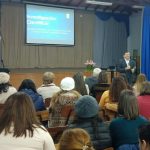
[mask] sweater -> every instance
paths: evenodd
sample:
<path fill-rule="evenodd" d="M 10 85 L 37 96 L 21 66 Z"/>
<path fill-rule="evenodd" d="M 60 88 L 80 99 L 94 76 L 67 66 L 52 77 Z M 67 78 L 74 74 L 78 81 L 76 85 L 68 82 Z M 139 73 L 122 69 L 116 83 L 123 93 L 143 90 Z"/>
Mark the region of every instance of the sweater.
<path fill-rule="evenodd" d="M 119 117 L 113 120 L 110 125 L 110 131 L 112 139 L 112 143 L 114 148 L 117 148 L 122 145 L 127 144 L 137 144 L 138 142 L 138 128 L 142 125 L 148 122 L 147 121 L 145 118 L 138 116 L 140 117 L 138 117 L 134 120 L 128 120 L 122 117 Z"/>
<path fill-rule="evenodd" d="M 27 134 L 26 139 L 23 135 L 23 137 L 13 137 L 13 132 L 11 132 L 8 134 L 6 136 L 4 130 L 0 135 L 0 149 L 3 150 L 56 150 L 52 139 L 48 132 L 43 130 L 44 129 L 37 128 L 35 129 L 34 130 L 33 137 L 29 137 Z"/>
<path fill-rule="evenodd" d="M 60 88 L 53 83 L 47 85 L 43 85 L 37 89 L 37 91 L 41 96 L 42 94 L 42 96 L 45 101 L 46 98 L 50 98 L 56 93 L 60 91 Z"/>
<path fill-rule="evenodd" d="M 138 96 L 138 102 L 140 115 L 141 115 L 149 119 L 150 119 L 150 95 L 141 95 L 143 96 Z"/>

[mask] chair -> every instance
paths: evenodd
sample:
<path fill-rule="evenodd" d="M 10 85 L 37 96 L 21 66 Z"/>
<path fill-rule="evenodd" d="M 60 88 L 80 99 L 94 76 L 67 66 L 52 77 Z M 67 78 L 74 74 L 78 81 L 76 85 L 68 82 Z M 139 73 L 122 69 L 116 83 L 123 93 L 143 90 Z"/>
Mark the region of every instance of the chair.
<path fill-rule="evenodd" d="M 58 127 L 53 127 L 47 128 L 47 129 L 54 141 L 54 143 L 58 143 L 59 140 L 64 130 L 67 129 L 67 126 L 60 126 Z"/>
<path fill-rule="evenodd" d="M 45 106 L 47 109 L 50 105 L 51 98 L 46 98 L 45 101 Z"/>
<path fill-rule="evenodd" d="M 59 107 L 55 106 L 55 110 L 50 109 L 50 114 L 49 127 L 59 126 L 63 126 L 66 125 L 73 120 L 74 116 L 74 107 L 71 105 L 62 105 L 61 107 L 57 106 Z"/>
<path fill-rule="evenodd" d="M 44 110 L 42 111 L 37 111 L 36 114 L 40 122 L 46 127 L 48 126 L 49 115 L 49 111 L 48 110 Z"/>
<path fill-rule="evenodd" d="M 104 91 L 108 90 L 110 85 L 111 84 L 106 83 L 102 83 L 100 84 L 96 84 L 92 87 L 90 95 L 91 95 L 96 98 L 97 102 L 99 103 L 101 97 Z"/>

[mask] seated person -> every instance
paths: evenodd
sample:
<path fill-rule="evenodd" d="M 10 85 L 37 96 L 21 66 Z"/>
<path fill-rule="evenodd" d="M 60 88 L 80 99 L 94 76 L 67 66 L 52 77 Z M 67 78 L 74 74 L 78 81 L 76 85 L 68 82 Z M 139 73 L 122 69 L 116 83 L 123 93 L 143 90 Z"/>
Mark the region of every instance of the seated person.
<path fill-rule="evenodd" d="M 78 99 L 80 96 L 80 94 L 76 91 L 74 90 L 75 84 L 73 78 L 69 77 L 65 77 L 65 78 L 61 80 L 60 86 L 61 90 L 52 97 L 49 109 L 50 113 L 49 123 L 49 127 L 61 126 L 65 126 L 66 125 L 71 121 L 73 120 L 73 111 L 71 114 L 71 112 L 74 108 L 75 103 Z M 61 113 L 66 107 L 69 107 L 68 112 L 65 113 L 65 115 Z"/>
<path fill-rule="evenodd" d="M 75 108 L 75 116 L 74 120 L 69 126 L 69 128 L 81 128 L 87 131 L 89 134 L 91 138 L 92 144 L 93 142 L 93 147 L 97 150 L 102 150 L 106 148 L 111 147 L 111 139 L 110 137 L 108 124 L 104 123 L 100 117 L 99 116 L 99 107 L 97 102 L 95 98 L 91 96 L 85 95 L 86 96 L 81 96 L 77 102 L 76 101 Z"/>
<path fill-rule="evenodd" d="M 80 72 L 76 72 L 78 73 L 74 74 L 73 78 L 75 82 L 75 90 L 77 91 L 82 95 L 88 95 L 89 93 L 89 88 L 87 84 L 85 84 L 83 74 Z"/>
<path fill-rule="evenodd" d="M 0 104 L 4 104 L 8 97 L 13 94 L 17 92 L 17 90 L 12 86 L 11 85 L 9 82 L 10 78 L 10 75 L 9 74 L 4 72 L 0 72 Z"/>
<path fill-rule="evenodd" d="M 139 130 L 139 135 L 140 141 L 139 139 L 140 145 L 140 150 L 150 150 L 150 124 L 146 124 L 146 125 L 141 126 Z"/>
<path fill-rule="evenodd" d="M 146 77 L 145 74 L 139 74 L 137 77 L 136 81 L 133 87 L 133 90 L 136 96 L 139 96 L 140 94 L 141 89 L 142 87 L 142 83 L 146 81 Z"/>
<path fill-rule="evenodd" d="M 30 97 L 26 94 L 22 92 L 18 92 L 12 95 L 6 100 L 4 109 L 2 115 L 1 113 L 0 122 L 0 149 L 3 150 L 55 150 L 54 142 L 53 141 L 50 135 L 46 129 L 42 126 L 41 125 L 37 118 L 34 106 Z"/>
<path fill-rule="evenodd" d="M 94 150 L 89 134 L 84 130 L 79 128 L 74 128 L 76 129 L 69 129 L 65 131 L 64 131 L 63 135 L 62 135 L 60 140 L 58 146 L 57 150 Z"/>
<path fill-rule="evenodd" d="M 99 68 L 95 68 L 93 71 L 93 75 L 92 76 L 85 79 L 85 83 L 89 86 L 89 90 L 91 91 L 92 86 L 98 83 L 98 78 L 99 74 L 101 71 L 101 69 Z"/>
<path fill-rule="evenodd" d="M 25 81 L 24 79 L 19 87 L 18 91 L 24 92 L 30 96 L 32 100 L 35 107 L 36 111 L 41 111 L 46 109 L 45 106 L 42 96 L 37 93 L 35 83 L 30 79 L 25 79 Z"/>
<path fill-rule="evenodd" d="M 90 93 L 90 95 L 96 98 L 97 95 L 99 95 L 99 100 L 103 92 L 109 89 L 110 84 L 108 84 L 108 80 L 107 73 L 106 71 L 101 71 L 99 74 L 98 79 L 98 83 L 92 86 Z"/>
<path fill-rule="evenodd" d="M 139 134 L 138 133 L 138 128 L 142 125 L 148 122 L 146 119 L 140 116 L 139 115 L 139 111 L 137 101 L 137 99 L 132 90 L 123 90 L 120 95 L 119 99 L 118 110 L 119 117 L 112 120 L 112 121 L 110 124 L 110 131 L 112 139 L 113 148 L 116 150 L 139 150 L 138 141 L 139 143 L 138 138 Z"/>
<path fill-rule="evenodd" d="M 109 109 L 113 111 L 117 112 L 118 102 L 119 97 L 122 90 L 127 89 L 127 86 L 123 78 L 121 77 L 115 77 L 112 81 L 111 85 L 110 86 L 109 90 L 105 91 L 102 95 L 100 101 L 100 103 L 99 104 L 101 109 Z"/>
<path fill-rule="evenodd" d="M 41 96 L 42 94 L 42 96 L 45 101 L 46 98 L 50 98 L 56 93 L 61 90 L 60 89 L 60 88 L 54 84 L 54 81 L 55 77 L 54 73 L 50 72 L 45 72 L 43 76 L 43 83 L 37 90 L 37 91 Z"/>
<path fill-rule="evenodd" d="M 148 119 L 150 119 L 150 82 L 146 81 L 147 82 L 143 82 L 141 86 L 140 95 L 136 98 L 138 99 L 139 111 L 140 115 L 141 115 L 147 118 Z"/>

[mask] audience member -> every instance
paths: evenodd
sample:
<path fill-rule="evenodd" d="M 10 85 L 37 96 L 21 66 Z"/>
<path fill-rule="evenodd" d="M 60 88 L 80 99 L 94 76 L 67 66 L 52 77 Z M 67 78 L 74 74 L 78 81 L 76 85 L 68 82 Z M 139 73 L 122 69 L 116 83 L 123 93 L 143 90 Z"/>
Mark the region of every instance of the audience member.
<path fill-rule="evenodd" d="M 133 90 L 133 88 L 128 82 L 126 75 L 121 73 L 120 76 L 121 77 L 123 78 L 127 86 L 127 89 L 132 90 Z"/>
<path fill-rule="evenodd" d="M 54 84 L 54 81 L 55 77 L 54 73 L 50 72 L 45 72 L 43 75 L 43 83 L 37 90 L 37 91 L 41 96 L 42 94 L 42 96 L 45 101 L 46 98 L 50 98 L 56 93 L 61 90 L 60 89 L 60 88 Z"/>
<path fill-rule="evenodd" d="M 138 129 L 139 127 L 147 122 L 147 120 L 139 115 L 139 111 L 137 101 L 137 99 L 134 93 L 130 90 L 123 90 L 120 95 L 118 107 L 118 112 L 120 116 L 112 121 L 110 124 L 110 131 L 112 139 L 113 146 L 115 150 L 139 150 L 138 143 Z"/>
<path fill-rule="evenodd" d="M 134 92 L 136 96 L 139 96 L 141 89 L 142 84 L 145 80 L 146 82 L 146 76 L 143 74 L 139 74 L 137 77 L 136 83 L 134 84 L 133 89 Z"/>
<path fill-rule="evenodd" d="M 17 90 L 9 84 L 10 76 L 10 75 L 4 72 L 0 72 L 0 104 L 4 104 L 8 97 L 13 94 L 17 92 Z"/>
<path fill-rule="evenodd" d="M 76 101 L 75 108 L 75 114 L 76 116 L 73 122 L 68 126 L 71 128 L 81 128 L 86 130 L 89 134 L 93 143 L 94 148 L 97 150 L 103 150 L 104 148 L 111 147 L 111 137 L 110 139 L 108 124 L 104 123 L 100 117 L 99 116 L 99 107 L 97 102 L 96 99 L 91 96 L 85 95 L 86 96 L 81 96 L 77 102 Z"/>
<path fill-rule="evenodd" d="M 146 124 L 146 125 L 141 126 L 139 130 L 139 135 L 140 141 L 139 139 L 140 145 L 140 150 L 150 150 L 150 124 Z"/>
<path fill-rule="evenodd" d="M 24 93 L 20 92 L 17 92 L 9 97 L 6 102 L 5 105 L 4 110 L 0 118 L 0 149 L 5 150 L 28 150 L 55 150 L 55 147 L 52 138 L 44 127 L 40 125 L 40 123 L 37 119 L 35 110 L 32 101 L 30 97 Z"/>
<path fill-rule="evenodd" d="M 26 80 L 23 80 L 18 90 L 19 91 L 25 92 L 27 94 L 31 97 L 36 110 L 37 111 L 41 111 L 46 109 L 45 106 L 42 96 L 37 93 L 35 84 L 32 80 L 28 79 L 24 79 Z"/>
<path fill-rule="evenodd" d="M 73 78 L 75 82 L 75 90 L 77 91 L 82 95 L 88 95 L 89 93 L 89 88 L 87 84 L 85 84 L 83 74 L 81 72 L 77 72 L 73 77 Z"/>
<path fill-rule="evenodd" d="M 115 77 L 112 81 L 112 82 L 110 86 L 109 90 L 105 91 L 102 95 L 100 101 L 100 103 L 99 104 L 101 109 L 105 109 L 105 107 L 108 109 L 115 111 L 117 111 L 119 97 L 122 90 L 127 89 L 127 86 L 123 78 L 121 77 Z"/>
<path fill-rule="evenodd" d="M 141 115 L 149 119 L 150 119 L 150 82 L 146 81 L 142 83 L 140 91 L 140 95 L 138 97 L 139 110 L 140 114 Z"/>
<path fill-rule="evenodd" d="M 50 109 L 49 107 L 50 112 L 49 127 L 59 126 L 63 126 L 67 124 L 73 119 L 73 115 L 69 115 L 72 108 L 73 110 L 75 102 L 77 101 L 80 96 L 80 95 L 77 91 L 73 90 L 75 86 L 75 82 L 74 82 L 73 78 L 69 77 L 64 77 L 66 78 L 62 79 L 60 85 L 61 91 L 57 93 L 53 96 L 50 105 Z M 61 111 L 67 106 L 71 107 L 70 108 L 70 109 L 67 116 L 63 116 L 63 114 L 61 114 Z"/>
<path fill-rule="evenodd" d="M 99 68 L 95 68 L 93 71 L 93 75 L 92 76 L 85 79 L 85 83 L 89 86 L 89 90 L 91 90 L 92 86 L 98 83 L 98 78 L 99 74 L 101 71 L 101 69 Z"/>
<path fill-rule="evenodd" d="M 92 86 L 90 93 L 90 95 L 96 98 L 97 92 L 101 92 L 102 93 L 108 89 L 110 85 L 108 83 L 108 79 L 107 72 L 105 71 L 101 71 L 99 74 L 98 79 L 98 83 Z"/>
<path fill-rule="evenodd" d="M 94 148 L 93 148 L 89 134 L 84 130 L 79 128 L 75 128 L 77 129 L 69 129 L 65 131 L 64 132 L 61 137 L 58 145 L 58 149 L 56 150 L 94 150 Z"/>

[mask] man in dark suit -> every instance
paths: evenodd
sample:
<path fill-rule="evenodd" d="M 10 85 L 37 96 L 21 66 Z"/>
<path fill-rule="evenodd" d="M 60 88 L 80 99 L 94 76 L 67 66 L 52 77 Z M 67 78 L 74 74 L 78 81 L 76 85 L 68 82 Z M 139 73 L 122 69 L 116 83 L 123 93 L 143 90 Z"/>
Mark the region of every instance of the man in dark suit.
<path fill-rule="evenodd" d="M 118 66 L 118 71 L 121 73 L 125 74 L 130 85 L 131 83 L 132 85 L 133 79 L 133 73 L 134 73 L 136 68 L 136 64 L 134 60 L 130 59 L 130 52 L 125 52 L 123 56 L 123 59 L 120 60 Z"/>

